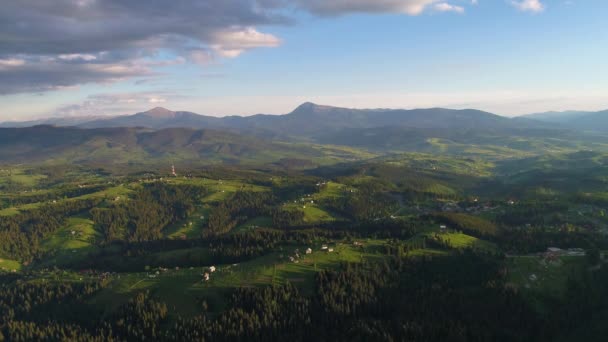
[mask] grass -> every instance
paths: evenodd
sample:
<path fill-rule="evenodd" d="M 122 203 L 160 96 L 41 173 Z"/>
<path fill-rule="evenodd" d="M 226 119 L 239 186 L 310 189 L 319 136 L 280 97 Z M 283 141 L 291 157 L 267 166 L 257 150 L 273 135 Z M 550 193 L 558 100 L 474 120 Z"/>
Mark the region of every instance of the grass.
<path fill-rule="evenodd" d="M 347 187 L 346 185 L 330 181 L 326 183 L 326 185 L 321 188 L 319 192 L 313 195 L 313 198 L 320 201 L 330 199 L 334 199 L 342 197 L 345 191 L 347 191 Z"/>
<path fill-rule="evenodd" d="M 232 230 L 233 233 L 237 233 L 252 230 L 258 228 L 271 228 L 273 223 L 272 218 L 265 216 L 261 216 L 249 220 Z"/>
<path fill-rule="evenodd" d="M 165 236 L 171 239 L 180 239 L 184 237 L 188 239 L 199 238 L 202 233 L 202 229 L 206 226 L 211 208 L 207 205 L 201 205 L 188 219 L 169 225 L 164 231 Z"/>
<path fill-rule="evenodd" d="M 170 310 L 174 310 L 185 316 L 193 315 L 200 311 L 201 300 L 207 301 L 211 311 L 217 312 L 224 308 L 227 293 L 238 287 L 253 287 L 290 282 L 299 287 L 306 294 L 312 293 L 315 274 L 321 270 L 337 268 L 342 262 L 360 262 L 364 260 L 377 261 L 385 257 L 376 251 L 385 241 L 383 240 L 366 240 L 364 249 L 345 242 L 337 242 L 329 245 L 335 250 L 331 254 L 321 250 L 321 242 L 305 246 L 284 245 L 270 254 L 239 264 L 216 265 L 217 271 L 213 273 L 209 282 L 202 282 L 203 267 L 193 267 L 171 268 L 156 275 L 157 266 L 166 266 L 169 262 L 170 254 L 184 252 L 178 251 L 155 255 L 156 262 L 150 261 L 148 272 L 126 273 L 115 276 L 110 285 L 92 298 L 91 302 L 108 314 L 127 301 L 136 291 L 148 290 L 167 304 Z M 288 257 L 293 255 L 298 248 L 301 256 L 298 263 L 291 262 Z M 315 251 L 311 254 L 306 256 L 305 251 L 309 246 Z M 161 264 L 164 259 L 165 265 Z"/>
<path fill-rule="evenodd" d="M 317 224 L 334 222 L 339 220 L 343 220 L 343 218 L 329 212 L 316 203 L 310 203 L 310 199 L 306 199 L 305 201 L 298 201 L 301 203 L 291 203 L 284 205 L 284 209 L 289 210 L 295 210 L 303 212 L 304 214 L 303 222 L 306 224 Z"/>
<path fill-rule="evenodd" d="M 3 272 L 12 272 L 12 270 L 19 271 L 20 271 L 22 266 L 18 261 L 6 259 L 4 258 L 0 258 L 0 271 Z"/>
<path fill-rule="evenodd" d="M 26 187 L 31 187 L 36 186 L 39 182 L 48 177 L 44 175 L 32 173 L 33 174 L 27 173 L 25 169 L 15 168 L 17 169 L 4 170 L 0 170 L 0 185 L 15 183 L 21 186 Z"/>
<path fill-rule="evenodd" d="M 470 248 L 487 252 L 497 252 L 497 247 L 494 243 L 490 242 L 468 235 L 461 233 L 446 233 L 444 234 L 440 234 L 439 236 L 441 240 L 447 242 L 451 248 L 458 249 L 463 249 Z"/>
<path fill-rule="evenodd" d="M 60 264 L 73 260 L 81 259 L 98 249 L 95 242 L 101 238 L 101 234 L 94 229 L 94 222 L 83 216 L 76 216 L 68 218 L 67 224 L 43 240 L 41 247 L 47 257 L 42 263 L 47 265 Z"/>
<path fill-rule="evenodd" d="M 77 201 L 91 199 L 115 199 L 119 197 L 123 199 L 127 198 L 128 194 L 133 191 L 130 186 L 124 185 L 118 185 L 120 186 L 111 187 L 107 189 L 100 191 L 80 196 L 64 199 L 60 199 L 56 200 L 56 203 L 60 203 L 66 201 Z M 14 207 L 6 208 L 0 211 L 0 216 L 10 216 L 15 215 L 23 211 L 26 211 L 38 208 L 39 207 L 44 204 L 49 204 L 53 203 L 51 200 L 47 202 L 39 202 L 22 205 Z"/>
<path fill-rule="evenodd" d="M 169 180 L 170 183 L 177 184 L 186 184 L 205 187 L 210 193 L 208 196 L 203 199 L 203 203 L 214 203 L 225 199 L 236 192 L 241 190 L 251 192 L 261 192 L 270 190 L 266 187 L 250 184 L 236 180 L 222 180 L 203 178 L 186 179 L 177 177 Z"/>

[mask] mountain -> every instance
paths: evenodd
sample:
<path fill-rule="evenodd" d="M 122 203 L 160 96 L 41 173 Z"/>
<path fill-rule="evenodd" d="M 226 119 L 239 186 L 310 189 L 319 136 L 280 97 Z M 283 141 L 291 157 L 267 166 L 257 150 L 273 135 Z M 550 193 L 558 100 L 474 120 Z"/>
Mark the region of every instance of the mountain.
<path fill-rule="evenodd" d="M 512 119 L 473 109 L 455 110 L 440 108 L 405 110 L 383 109 L 353 109 L 319 105 L 312 103 L 304 103 L 290 113 L 283 115 L 266 115 L 262 114 L 244 117 L 240 116 L 217 117 L 200 115 L 192 112 L 174 111 L 158 107 L 146 112 L 130 115 L 106 118 L 99 118 L 76 124 L 82 128 L 127 127 L 143 127 L 158 129 L 184 127 L 202 129 L 216 129 L 244 133 L 257 136 L 286 138 L 290 136 L 313 139 L 347 129 L 359 129 L 392 126 L 435 129 L 464 129 L 474 127 L 480 129 L 502 129 L 547 128 L 552 125 L 531 119 Z M 61 122 L 52 124 L 64 126 Z"/>
<path fill-rule="evenodd" d="M 82 128 L 124 127 L 144 127 L 157 129 L 181 127 L 194 128 L 222 127 L 219 123 L 222 119 L 214 117 L 205 116 L 189 112 L 181 111 L 171 111 L 161 107 L 157 107 L 148 111 L 134 114 L 134 115 L 119 116 L 110 118 L 101 118 L 79 124 L 78 126 Z"/>
<path fill-rule="evenodd" d="M 564 128 L 596 132 L 608 132 L 608 110 L 594 112 L 582 111 L 547 112 L 531 114 L 523 116 L 522 117 L 550 123 L 555 123 L 559 124 Z"/>
<path fill-rule="evenodd" d="M 178 160 L 202 164 L 227 163 L 280 163 L 285 164 L 286 160 L 298 161 L 302 164 L 326 163 L 335 160 L 355 160 L 371 154 L 338 147 L 320 147 L 310 144 L 294 144 L 229 132 L 205 129 L 171 128 L 156 130 L 145 128 L 122 127 L 89 129 L 73 127 L 59 127 L 43 125 L 23 128 L 0 128 L 0 162 L 11 163 L 20 163 L 24 162 L 43 163 L 69 162 L 74 163 L 119 164 L 123 163 L 140 164 Z M 157 113 L 159 119 L 165 117 L 166 113 Z"/>

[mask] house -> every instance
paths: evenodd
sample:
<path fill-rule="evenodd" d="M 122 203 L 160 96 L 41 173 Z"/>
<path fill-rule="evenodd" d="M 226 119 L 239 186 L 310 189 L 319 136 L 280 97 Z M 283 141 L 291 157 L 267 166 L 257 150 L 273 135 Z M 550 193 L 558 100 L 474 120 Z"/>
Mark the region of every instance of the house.
<path fill-rule="evenodd" d="M 216 267 L 214 266 L 210 266 L 209 268 L 209 272 L 210 272 L 212 273 L 216 271 Z"/>
<path fill-rule="evenodd" d="M 312 249 L 311 248 L 307 248 L 306 251 L 307 256 L 308 254 L 312 254 Z"/>
<path fill-rule="evenodd" d="M 439 227 L 441 232 L 446 232 L 447 230 L 447 226 L 445 225 L 440 225 L 440 227 Z"/>
<path fill-rule="evenodd" d="M 209 281 L 210 279 L 210 274 L 206 272 L 206 273 L 203 274 L 203 280 L 205 281 Z"/>
<path fill-rule="evenodd" d="M 321 250 L 327 250 L 328 248 L 328 246 L 326 245 L 322 245 Z"/>
<path fill-rule="evenodd" d="M 334 248 L 328 248 L 327 252 L 328 250 L 328 253 L 334 252 Z"/>
<path fill-rule="evenodd" d="M 295 258 L 291 256 L 289 258 L 290 262 L 294 262 L 295 260 Z"/>
<path fill-rule="evenodd" d="M 558 253 L 562 252 L 562 249 L 555 247 L 550 247 L 546 250 L 549 252 L 554 253 Z"/>

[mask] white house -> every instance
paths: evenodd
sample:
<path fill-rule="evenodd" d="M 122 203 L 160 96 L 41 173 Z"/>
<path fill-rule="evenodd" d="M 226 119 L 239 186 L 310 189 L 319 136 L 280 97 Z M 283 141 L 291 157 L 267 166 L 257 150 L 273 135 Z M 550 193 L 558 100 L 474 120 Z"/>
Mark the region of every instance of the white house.
<path fill-rule="evenodd" d="M 204 273 L 203 276 L 203 280 L 205 281 L 209 281 L 210 279 L 210 274 L 208 273 Z"/>
<path fill-rule="evenodd" d="M 216 271 L 216 267 L 214 266 L 210 266 L 209 269 L 210 272 L 212 273 Z"/>
<path fill-rule="evenodd" d="M 308 254 L 312 254 L 312 249 L 311 248 L 307 248 L 306 251 L 307 256 Z"/>
<path fill-rule="evenodd" d="M 330 253 L 334 251 L 334 248 L 328 248 L 328 253 Z"/>

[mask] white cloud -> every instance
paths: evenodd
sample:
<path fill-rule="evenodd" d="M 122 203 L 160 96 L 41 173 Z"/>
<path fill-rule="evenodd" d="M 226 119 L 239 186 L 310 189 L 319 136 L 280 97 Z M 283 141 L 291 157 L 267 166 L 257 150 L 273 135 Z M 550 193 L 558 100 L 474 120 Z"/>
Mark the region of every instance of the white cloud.
<path fill-rule="evenodd" d="M 17 67 L 21 66 L 25 64 L 25 60 L 16 58 L 10 58 L 8 59 L 0 59 L 0 69 L 5 68 Z"/>
<path fill-rule="evenodd" d="M 154 97 L 152 97 L 148 99 L 148 103 L 154 104 L 165 103 L 168 101 L 164 98 Z"/>
<path fill-rule="evenodd" d="M 270 34 L 262 33 L 251 27 L 246 28 L 238 28 L 221 31 L 214 34 L 211 46 L 212 49 L 221 56 L 233 58 L 238 56 L 246 50 L 261 47 L 275 47 L 281 45 L 281 40 L 278 38 Z"/>
<path fill-rule="evenodd" d="M 512 5 L 521 11 L 536 12 L 534 13 L 542 12 L 545 8 L 544 4 L 539 0 L 512 0 L 511 3 Z"/>
<path fill-rule="evenodd" d="M 91 54 L 60 54 L 58 57 L 59 59 L 69 61 L 79 61 L 77 60 L 86 61 L 92 61 L 97 59 L 97 57 Z"/>
<path fill-rule="evenodd" d="M 443 12 L 447 12 L 464 13 L 465 9 L 461 6 L 452 5 L 448 3 L 438 3 L 433 6 L 433 7 L 436 11 Z"/>
<path fill-rule="evenodd" d="M 351 13 L 404 13 L 410 15 L 420 15 L 429 6 L 440 1 L 438 0 L 335 0 L 331 1 L 325 0 L 298 0 L 299 6 L 319 15 L 324 15 L 328 16 L 341 15 Z"/>

